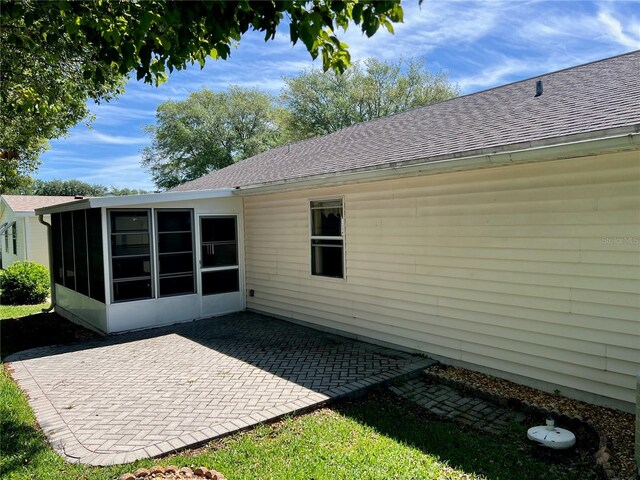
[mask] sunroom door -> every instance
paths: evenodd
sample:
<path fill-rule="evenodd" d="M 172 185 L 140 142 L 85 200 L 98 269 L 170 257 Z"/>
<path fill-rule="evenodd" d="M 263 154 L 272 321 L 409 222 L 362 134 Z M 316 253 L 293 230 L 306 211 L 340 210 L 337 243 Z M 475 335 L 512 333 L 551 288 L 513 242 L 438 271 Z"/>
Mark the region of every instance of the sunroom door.
<path fill-rule="evenodd" d="M 217 215 L 215 216 L 200 216 L 199 223 L 200 236 L 199 263 L 200 290 L 202 298 L 202 316 L 217 315 L 243 309 L 241 275 L 239 262 L 238 219 L 236 215 Z"/>

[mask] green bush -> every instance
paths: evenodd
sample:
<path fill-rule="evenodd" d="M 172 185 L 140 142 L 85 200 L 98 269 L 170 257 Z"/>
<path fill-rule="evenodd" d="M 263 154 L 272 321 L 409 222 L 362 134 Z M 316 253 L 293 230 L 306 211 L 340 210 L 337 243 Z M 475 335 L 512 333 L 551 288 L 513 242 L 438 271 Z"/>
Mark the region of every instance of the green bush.
<path fill-rule="evenodd" d="M 50 289 L 50 277 L 47 268 L 42 265 L 32 262 L 24 261 L 26 262 L 16 262 L 0 273 L 0 288 L 2 291 L 0 300 L 3 305 L 31 305 L 43 303 L 49 295 Z"/>

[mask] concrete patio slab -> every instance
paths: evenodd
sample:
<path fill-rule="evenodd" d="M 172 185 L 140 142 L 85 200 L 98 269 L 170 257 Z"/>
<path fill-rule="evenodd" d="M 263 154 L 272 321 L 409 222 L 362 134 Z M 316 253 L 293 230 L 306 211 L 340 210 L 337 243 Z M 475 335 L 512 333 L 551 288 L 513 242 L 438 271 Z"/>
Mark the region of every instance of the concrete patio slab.
<path fill-rule="evenodd" d="M 433 363 L 431 359 L 314 330 L 259 314 L 245 312 L 175 326 L 120 335 L 74 345 L 39 348 L 15 354 L 6 359 L 13 371 L 13 377 L 26 394 L 40 424 L 54 449 L 68 461 L 99 465 L 123 463 L 163 454 L 191 446 L 292 413 L 322 405 L 328 401 L 397 377 L 420 371 Z"/>

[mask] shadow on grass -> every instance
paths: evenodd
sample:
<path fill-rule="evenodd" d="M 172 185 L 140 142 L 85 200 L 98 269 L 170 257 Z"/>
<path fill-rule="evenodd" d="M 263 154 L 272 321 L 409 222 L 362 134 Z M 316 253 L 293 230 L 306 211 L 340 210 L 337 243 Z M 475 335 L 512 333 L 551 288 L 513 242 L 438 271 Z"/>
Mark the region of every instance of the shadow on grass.
<path fill-rule="evenodd" d="M 0 320 L 0 358 L 4 358 L 13 353 L 33 348 L 52 345 L 66 344 L 81 341 L 99 338 L 98 334 L 68 321 L 55 313 L 39 313 L 18 318 Z"/>
<path fill-rule="evenodd" d="M 379 389 L 365 399 L 348 402 L 336 407 L 340 413 L 372 428 L 379 433 L 436 458 L 454 468 L 485 477 L 489 480 L 583 480 L 600 478 L 594 467 L 591 455 L 593 439 L 584 439 L 583 444 L 572 450 L 560 452 L 544 449 L 526 440 L 526 428 L 516 424 L 509 430 L 500 435 L 479 432 L 455 423 L 429 418 L 428 412 L 385 391 Z"/>
<path fill-rule="evenodd" d="M 47 444 L 42 440 L 42 433 L 27 423 L 14 418 L 7 418 L 6 412 L 3 412 L 0 422 L 0 430 L 2 438 L 0 461 L 0 478 L 7 478 L 14 472 L 21 469 L 40 453 L 47 448 Z"/>

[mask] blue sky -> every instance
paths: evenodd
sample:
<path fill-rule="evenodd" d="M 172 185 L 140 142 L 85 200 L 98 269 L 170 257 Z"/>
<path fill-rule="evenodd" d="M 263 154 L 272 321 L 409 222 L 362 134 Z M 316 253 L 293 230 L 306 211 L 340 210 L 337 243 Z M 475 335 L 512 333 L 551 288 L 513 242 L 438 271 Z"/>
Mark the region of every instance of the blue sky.
<path fill-rule="evenodd" d="M 432 72 L 446 71 L 451 81 L 458 84 L 463 93 L 470 93 L 560 69 L 640 49 L 640 1 L 585 2 L 571 1 L 532 1 L 450 2 L 425 0 L 420 8 L 417 0 L 403 0 L 405 23 L 395 26 L 395 36 L 381 30 L 372 38 L 366 38 L 354 26 L 340 36 L 349 45 L 353 61 L 370 57 L 395 60 L 402 56 L 423 59 Z M 126 93 L 116 100 L 99 105 L 89 105 L 96 118 L 89 129 L 83 123 L 72 129 L 68 137 L 52 141 L 51 147 L 41 158 L 43 162 L 36 177 L 42 179 L 74 179 L 111 186 L 154 190 L 149 174 L 139 164 L 141 149 L 151 142 L 142 127 L 153 122 L 156 106 L 167 99 L 180 100 L 203 86 L 219 92 L 231 85 L 256 87 L 277 95 L 283 85 L 283 77 L 296 75 L 302 69 L 317 65 L 301 45 L 291 46 L 285 27 L 273 41 L 265 43 L 258 33 L 246 34 L 228 61 L 209 61 L 202 71 L 198 65 L 170 75 L 168 83 L 154 87 L 132 80 L 127 84 Z"/>

